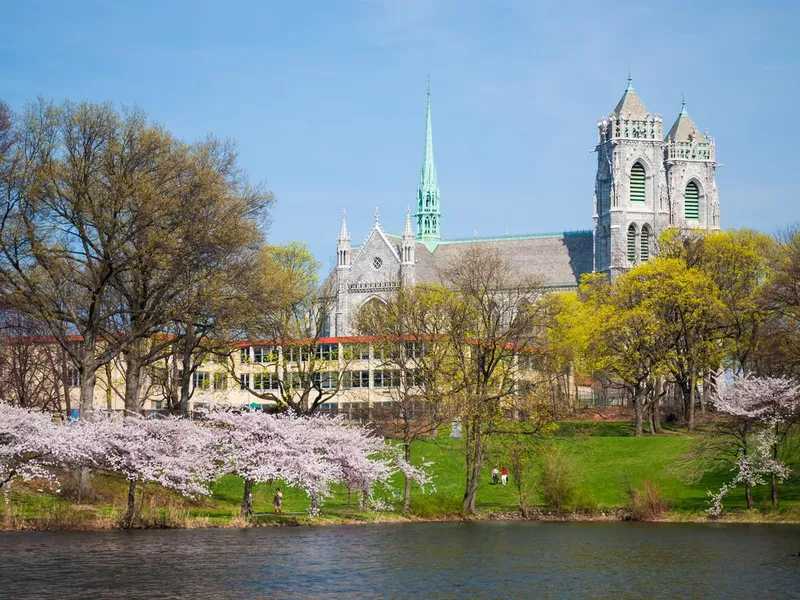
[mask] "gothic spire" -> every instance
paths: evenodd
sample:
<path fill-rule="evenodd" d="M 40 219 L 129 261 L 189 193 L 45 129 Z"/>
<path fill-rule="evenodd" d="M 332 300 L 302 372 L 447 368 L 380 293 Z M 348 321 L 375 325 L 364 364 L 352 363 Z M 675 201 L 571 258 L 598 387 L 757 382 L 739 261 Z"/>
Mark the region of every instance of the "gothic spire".
<path fill-rule="evenodd" d="M 436 171 L 433 153 L 432 128 L 431 121 L 431 102 L 430 79 L 428 79 L 427 96 L 426 119 L 425 144 L 425 151 L 420 183 L 422 185 L 436 186 Z"/>
<path fill-rule="evenodd" d="M 338 239 L 341 242 L 350 242 L 350 236 L 347 228 L 346 217 L 346 213 L 343 209 L 340 235 Z"/>
<path fill-rule="evenodd" d="M 441 216 L 439 209 L 439 190 L 437 184 L 436 170 L 433 153 L 432 129 L 431 120 L 431 95 L 429 78 L 427 92 L 426 124 L 425 139 L 425 150 L 417 197 L 417 212 L 415 216 L 417 220 L 417 238 L 424 241 L 438 242 L 440 238 L 439 223 Z"/>
<path fill-rule="evenodd" d="M 407 207 L 407 210 L 405 222 L 405 227 L 403 233 L 403 239 L 412 239 L 414 236 L 412 228 L 411 219 L 410 207 Z"/>

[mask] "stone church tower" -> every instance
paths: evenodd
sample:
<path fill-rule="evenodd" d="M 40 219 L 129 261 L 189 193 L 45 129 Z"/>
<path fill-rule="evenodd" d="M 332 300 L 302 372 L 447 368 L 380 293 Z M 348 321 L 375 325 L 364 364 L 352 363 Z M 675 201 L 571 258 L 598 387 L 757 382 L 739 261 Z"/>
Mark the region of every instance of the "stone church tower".
<path fill-rule="evenodd" d="M 685 109 L 685 103 L 682 103 L 681 112 L 666 137 L 664 150 L 670 210 L 670 225 L 683 228 L 702 229 L 707 231 L 720 229 L 720 212 L 716 178 L 716 169 L 719 165 L 715 160 L 715 141 L 706 133 L 701 133 Z"/>
<path fill-rule="evenodd" d="M 656 253 L 655 242 L 662 231 L 670 226 L 710 229 L 719 229 L 719 208 L 715 176 L 714 145 L 707 135 L 700 134 L 684 108 L 664 139 L 662 117 L 649 111 L 635 91 L 629 76 L 627 89 L 611 115 L 598 121 L 597 168 L 594 204 L 594 271 L 608 273 L 612 278 L 632 267 L 646 261 Z"/>

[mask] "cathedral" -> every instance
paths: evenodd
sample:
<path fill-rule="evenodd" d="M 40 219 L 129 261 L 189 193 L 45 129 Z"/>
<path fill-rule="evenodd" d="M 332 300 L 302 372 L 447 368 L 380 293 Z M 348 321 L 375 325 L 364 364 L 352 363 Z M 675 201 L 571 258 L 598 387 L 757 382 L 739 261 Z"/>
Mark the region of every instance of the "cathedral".
<path fill-rule="evenodd" d="M 669 227 L 716 230 L 721 226 L 716 177 L 715 143 L 708 133 L 701 133 L 683 106 L 674 124 L 664 137 L 662 116 L 650 112 L 634 89 L 629 76 L 627 88 L 612 113 L 598 122 L 597 161 L 594 200 L 594 229 L 518 236 L 453 239 L 441 237 L 441 208 L 433 152 L 430 92 L 428 88 L 424 156 L 414 214 L 407 210 L 404 229 L 400 236 L 384 232 L 377 209 L 374 225 L 360 247 L 353 247 L 344 214 L 337 246 L 337 265 L 327 280 L 335 301 L 330 327 L 332 336 L 351 336 L 351 318 L 362 304 L 384 297 L 403 283 L 438 282 L 438 267 L 451 261 L 466 244 L 482 244 L 524 273 L 538 277 L 551 290 L 575 289 L 584 273 L 603 272 L 613 278 L 656 253 L 655 242 L 660 232 Z"/>

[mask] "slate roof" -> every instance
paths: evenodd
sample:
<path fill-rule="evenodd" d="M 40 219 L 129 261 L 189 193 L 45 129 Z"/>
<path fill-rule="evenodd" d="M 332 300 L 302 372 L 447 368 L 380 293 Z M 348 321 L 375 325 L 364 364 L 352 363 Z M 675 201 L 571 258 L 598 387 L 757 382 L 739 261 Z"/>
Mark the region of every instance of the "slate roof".
<path fill-rule="evenodd" d="M 694 122 L 684 108 L 682 110 L 672 127 L 667 134 L 666 139 L 672 142 L 676 141 L 685 142 L 690 141 L 690 136 L 693 136 L 693 141 L 697 143 L 708 143 L 707 138 L 699 130 Z"/>
<path fill-rule="evenodd" d="M 417 242 L 415 249 L 416 268 L 415 275 L 417 283 L 439 282 L 439 272 L 441 268 L 457 258 L 460 252 L 469 245 L 478 244 L 484 245 L 521 273 L 539 278 L 549 287 L 574 287 L 579 283 L 581 274 L 592 272 L 593 266 L 593 238 L 591 230 L 537 235 L 457 240 L 447 240 L 439 242 L 431 250 L 425 243 Z M 401 239 L 397 236 L 387 236 L 394 244 L 399 244 Z"/>
<path fill-rule="evenodd" d="M 631 85 L 629 85 L 612 113 L 618 117 L 622 117 L 633 120 L 643 120 L 647 118 L 650 113 L 640 98 Z"/>

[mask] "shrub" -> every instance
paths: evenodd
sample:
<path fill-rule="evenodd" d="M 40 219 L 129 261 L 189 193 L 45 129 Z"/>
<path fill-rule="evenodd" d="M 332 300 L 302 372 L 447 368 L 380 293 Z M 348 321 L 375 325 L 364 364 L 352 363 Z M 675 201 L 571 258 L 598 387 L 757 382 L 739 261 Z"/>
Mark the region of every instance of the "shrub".
<path fill-rule="evenodd" d="M 50 507 L 44 517 L 36 520 L 36 529 L 48 531 L 74 531 L 88 528 L 94 518 L 96 510 L 90 508 L 87 511 L 86 507 L 76 507 L 65 504 L 57 503 Z"/>
<path fill-rule="evenodd" d="M 655 520 L 662 516 L 666 508 L 666 504 L 662 497 L 659 487 L 653 482 L 647 479 L 644 479 L 641 486 L 636 488 L 629 486 L 629 497 L 628 508 L 631 519 L 635 521 L 648 521 Z"/>
<path fill-rule="evenodd" d="M 575 478 L 575 460 L 570 456 L 566 455 L 557 448 L 553 447 L 543 452 L 540 476 L 540 487 L 544 502 L 548 506 L 561 512 L 566 505 L 570 504 L 575 496 L 576 491 Z"/>
<path fill-rule="evenodd" d="M 591 514 L 599 511 L 599 504 L 594 496 L 587 490 L 580 490 L 577 494 L 573 504 L 575 510 L 578 511 Z"/>
<path fill-rule="evenodd" d="M 462 504 L 458 498 L 439 494 L 431 494 L 429 495 L 422 495 L 412 496 L 410 510 L 411 514 L 424 518 L 432 518 L 456 515 L 460 514 L 462 510 Z"/>

